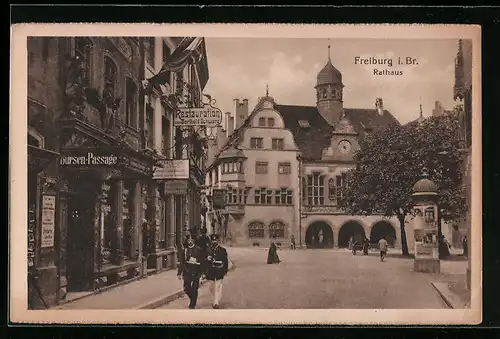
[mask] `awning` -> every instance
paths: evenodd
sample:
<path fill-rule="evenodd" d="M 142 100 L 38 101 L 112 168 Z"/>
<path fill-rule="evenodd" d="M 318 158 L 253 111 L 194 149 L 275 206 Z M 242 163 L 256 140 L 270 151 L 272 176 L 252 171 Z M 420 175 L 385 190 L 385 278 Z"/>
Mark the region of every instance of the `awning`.
<path fill-rule="evenodd" d="M 147 80 L 151 86 L 153 86 L 166 83 L 171 72 L 177 72 L 183 69 L 188 64 L 192 57 L 194 57 L 195 62 L 199 62 L 203 56 L 198 50 L 201 44 L 205 39 L 201 37 L 184 37 L 177 47 L 169 57 L 168 57 L 159 73 Z"/>

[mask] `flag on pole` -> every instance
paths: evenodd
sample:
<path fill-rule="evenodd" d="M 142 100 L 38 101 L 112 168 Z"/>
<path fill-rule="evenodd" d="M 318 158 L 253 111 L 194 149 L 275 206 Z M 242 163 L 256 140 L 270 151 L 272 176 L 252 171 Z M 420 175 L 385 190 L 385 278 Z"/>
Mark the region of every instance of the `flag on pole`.
<path fill-rule="evenodd" d="M 176 48 L 167 59 L 159 72 L 148 80 L 151 86 L 166 83 L 171 72 L 177 72 L 183 69 L 189 62 L 192 56 L 195 62 L 201 61 L 203 54 L 196 51 L 204 40 L 202 37 L 184 37 Z"/>

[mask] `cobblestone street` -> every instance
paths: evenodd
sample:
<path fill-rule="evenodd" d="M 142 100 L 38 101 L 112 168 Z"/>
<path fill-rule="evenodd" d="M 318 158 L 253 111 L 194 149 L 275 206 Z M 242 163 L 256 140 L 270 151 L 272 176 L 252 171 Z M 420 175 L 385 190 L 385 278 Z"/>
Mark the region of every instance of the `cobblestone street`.
<path fill-rule="evenodd" d="M 430 282 L 440 281 L 465 272 L 466 262 L 441 261 L 442 275 L 417 273 L 413 271 L 413 260 L 396 257 L 388 257 L 385 262 L 380 262 L 377 252 L 371 252 L 369 256 L 364 256 L 359 252 L 355 257 L 349 251 L 335 250 L 283 250 L 278 252 L 282 261 L 279 265 L 266 265 L 267 251 L 263 249 L 245 248 L 227 248 L 230 258 L 237 268 L 228 274 L 224 282 L 221 308 L 229 309 L 300 308 L 324 308 L 371 309 L 375 308 L 398 309 L 446 308 L 446 305 Z M 197 308 L 211 308 L 211 300 L 208 285 L 201 286 Z M 165 309 L 174 309 L 187 308 L 188 300 L 185 296 L 161 307 Z M 400 250 L 392 250 L 394 254 Z"/>

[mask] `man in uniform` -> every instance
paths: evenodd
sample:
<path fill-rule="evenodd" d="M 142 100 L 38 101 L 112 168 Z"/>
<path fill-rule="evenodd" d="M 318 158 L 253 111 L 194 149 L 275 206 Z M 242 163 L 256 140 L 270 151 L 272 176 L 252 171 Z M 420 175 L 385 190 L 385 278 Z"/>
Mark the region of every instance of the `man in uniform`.
<path fill-rule="evenodd" d="M 178 272 L 177 274 L 179 279 L 183 278 L 184 282 L 183 286 L 186 294 L 190 298 L 189 309 L 194 309 L 196 306 L 198 295 L 199 282 L 202 274 L 205 269 L 205 258 L 201 249 L 195 245 L 194 237 L 190 234 L 188 234 L 184 243 L 183 248 L 179 253 Z"/>
<path fill-rule="evenodd" d="M 207 229 L 204 227 L 202 227 L 200 231 L 201 234 L 196 243 L 197 246 L 202 250 L 204 257 L 207 257 L 209 248 L 210 248 L 211 244 L 211 240 L 209 236 L 207 234 Z"/>
<path fill-rule="evenodd" d="M 222 286 L 223 280 L 228 271 L 228 257 L 226 249 L 219 245 L 219 240 L 220 238 L 218 234 L 213 234 L 210 236 L 212 243 L 212 245 L 209 251 L 207 259 L 208 263 L 207 267 L 206 278 L 210 284 L 210 291 L 212 295 L 213 299 L 212 307 L 215 309 L 219 309 L 219 304 L 222 294 Z"/>

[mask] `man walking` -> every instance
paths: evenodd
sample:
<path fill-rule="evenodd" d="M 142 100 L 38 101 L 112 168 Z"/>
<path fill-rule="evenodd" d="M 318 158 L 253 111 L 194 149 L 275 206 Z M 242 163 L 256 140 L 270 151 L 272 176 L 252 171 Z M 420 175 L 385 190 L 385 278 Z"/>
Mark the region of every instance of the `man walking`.
<path fill-rule="evenodd" d="M 211 237 L 212 244 L 207 258 L 208 262 L 207 268 L 206 277 L 210 284 L 210 291 L 212 295 L 213 299 L 212 307 L 215 309 L 219 309 L 219 304 L 222 294 L 222 288 L 223 280 L 228 271 L 228 257 L 226 249 L 219 245 L 220 236 L 217 234 L 212 234 Z"/>
<path fill-rule="evenodd" d="M 384 259 L 387 253 L 388 244 L 384 237 L 382 237 L 379 241 L 378 246 L 379 244 L 380 258 L 381 262 L 385 260 Z"/>
<path fill-rule="evenodd" d="M 201 234 L 196 243 L 197 246 L 201 249 L 204 256 L 205 257 L 207 257 L 208 253 L 208 251 L 211 245 L 211 241 L 208 235 L 207 234 L 207 229 L 204 227 L 202 227 L 200 231 Z"/>
<path fill-rule="evenodd" d="M 184 282 L 183 287 L 186 294 L 190 299 L 189 309 L 194 309 L 196 306 L 198 295 L 198 291 L 200 279 L 205 267 L 205 257 L 204 257 L 201 249 L 195 245 L 194 237 L 190 234 L 188 234 L 184 243 L 183 248 L 179 253 L 178 272 L 177 274 L 179 279 L 183 278 Z"/>

